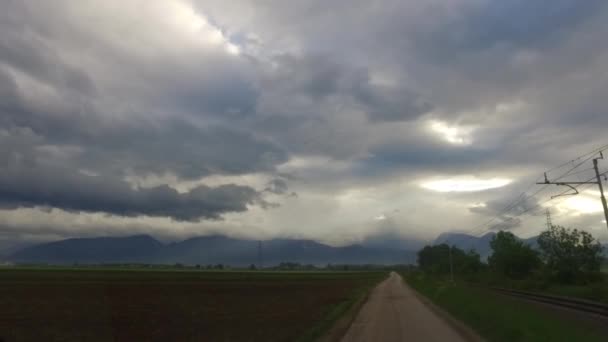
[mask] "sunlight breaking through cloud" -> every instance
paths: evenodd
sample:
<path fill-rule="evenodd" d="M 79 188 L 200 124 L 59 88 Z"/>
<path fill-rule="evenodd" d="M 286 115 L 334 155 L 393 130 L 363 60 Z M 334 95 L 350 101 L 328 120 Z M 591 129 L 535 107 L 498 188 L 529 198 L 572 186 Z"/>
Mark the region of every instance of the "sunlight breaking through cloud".
<path fill-rule="evenodd" d="M 578 195 L 574 196 L 568 198 L 562 202 L 557 206 L 558 210 L 563 212 L 567 212 L 574 216 L 578 216 L 584 214 L 590 214 L 599 213 L 603 211 L 601 203 L 599 199 L 600 195 L 598 191 L 587 190 L 582 193 Z"/>
<path fill-rule="evenodd" d="M 503 178 L 479 179 L 467 177 L 469 178 L 455 178 L 439 180 L 427 181 L 422 183 L 421 186 L 426 189 L 438 192 L 471 192 L 482 191 L 490 189 L 499 188 L 510 184 L 513 180 Z"/>
<path fill-rule="evenodd" d="M 451 144 L 458 145 L 470 145 L 472 142 L 471 134 L 475 129 L 475 127 L 469 126 L 459 126 L 453 125 L 451 126 L 444 122 L 437 120 L 432 120 L 430 123 L 430 127 L 433 132 L 439 135 L 446 141 Z"/>

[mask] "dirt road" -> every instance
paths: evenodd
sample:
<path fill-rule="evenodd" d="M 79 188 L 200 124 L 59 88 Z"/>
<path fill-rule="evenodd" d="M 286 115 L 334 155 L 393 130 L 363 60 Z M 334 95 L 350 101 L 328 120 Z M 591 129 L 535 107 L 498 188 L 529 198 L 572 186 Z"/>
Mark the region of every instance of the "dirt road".
<path fill-rule="evenodd" d="M 412 289 L 405 285 L 399 275 L 392 272 L 389 278 L 384 281 L 373 290 L 368 300 L 364 305 L 342 341 L 346 342 L 357 341 L 380 341 L 384 342 L 397 341 L 435 341 L 439 342 L 466 341 L 452 327 L 439 317 L 417 298 Z"/>

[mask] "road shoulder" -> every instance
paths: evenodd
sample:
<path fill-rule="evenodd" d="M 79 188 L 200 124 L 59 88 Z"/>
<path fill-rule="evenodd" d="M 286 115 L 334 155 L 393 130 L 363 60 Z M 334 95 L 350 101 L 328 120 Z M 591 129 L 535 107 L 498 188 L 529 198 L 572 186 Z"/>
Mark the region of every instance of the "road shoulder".
<path fill-rule="evenodd" d="M 464 339 L 470 342 L 486 342 L 480 335 L 467 325 L 454 317 L 449 313 L 443 309 L 436 305 L 429 299 L 424 296 L 408 285 L 404 278 L 402 277 L 403 284 L 411 289 L 418 299 L 426 306 L 455 330 Z"/>

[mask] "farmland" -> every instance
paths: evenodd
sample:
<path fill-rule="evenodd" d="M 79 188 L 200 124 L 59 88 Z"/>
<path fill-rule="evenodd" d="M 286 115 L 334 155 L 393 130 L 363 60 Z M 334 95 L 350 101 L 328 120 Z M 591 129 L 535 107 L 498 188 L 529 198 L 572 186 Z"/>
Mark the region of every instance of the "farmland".
<path fill-rule="evenodd" d="M 61 269 L 0 269 L 0 339 L 26 341 L 136 341 L 197 340 L 226 341 L 230 340 L 275 341 L 310 340 L 323 334 L 335 320 L 375 284 L 386 276 L 386 272 L 214 272 L 206 271 Z"/>

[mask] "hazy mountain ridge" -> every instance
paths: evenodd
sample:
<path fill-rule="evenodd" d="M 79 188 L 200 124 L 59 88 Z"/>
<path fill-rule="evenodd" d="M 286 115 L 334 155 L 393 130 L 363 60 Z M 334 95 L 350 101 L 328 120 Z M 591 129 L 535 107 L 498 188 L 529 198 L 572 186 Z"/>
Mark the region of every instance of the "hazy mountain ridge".
<path fill-rule="evenodd" d="M 496 234 L 497 233 L 491 232 L 479 237 L 462 233 L 457 233 L 447 232 L 439 235 L 433 242 L 434 245 L 444 243 L 455 246 L 466 251 L 472 249 L 481 255 L 482 258 L 486 258 L 493 253 L 489 243 Z M 537 240 L 538 236 L 527 238 L 527 239 L 521 238 L 519 239 L 523 241 L 534 248 L 538 248 Z"/>
<path fill-rule="evenodd" d="M 195 264 L 222 264 L 238 266 L 245 266 L 259 263 L 259 241 L 233 238 L 217 235 L 191 238 L 186 240 L 165 244 L 146 234 L 124 237 L 76 238 L 40 244 L 21 249 L 7 258 L 11 261 L 21 263 L 48 263 L 53 264 L 92 263 L 149 263 L 170 264 L 174 263 Z M 261 242 L 261 261 L 266 267 L 285 262 L 293 262 L 322 265 L 329 263 L 338 264 L 390 264 L 415 262 L 415 252 L 396 248 L 376 248 L 359 245 L 352 245 L 341 247 L 334 247 L 310 240 L 284 239 L 274 239 Z"/>

